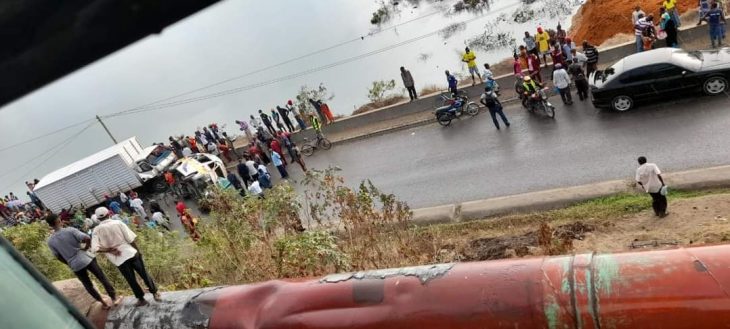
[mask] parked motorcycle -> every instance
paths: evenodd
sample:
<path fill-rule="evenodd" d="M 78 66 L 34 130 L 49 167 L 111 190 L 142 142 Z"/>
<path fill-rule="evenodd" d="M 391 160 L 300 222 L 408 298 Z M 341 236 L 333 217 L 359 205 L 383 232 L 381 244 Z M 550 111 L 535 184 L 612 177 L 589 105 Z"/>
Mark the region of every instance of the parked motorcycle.
<path fill-rule="evenodd" d="M 459 117 L 464 113 L 468 114 L 470 116 L 476 116 L 479 112 L 479 106 L 475 102 L 469 101 L 467 97 L 463 96 L 458 96 L 448 101 L 449 104 L 438 108 L 435 111 L 435 115 L 439 123 L 443 126 L 448 126 L 452 120 Z"/>
<path fill-rule="evenodd" d="M 544 88 L 535 92 L 530 95 L 525 95 L 529 99 L 527 102 L 528 110 L 532 112 L 544 112 L 549 118 L 554 118 L 555 114 L 555 107 L 548 101 L 547 88 Z"/>

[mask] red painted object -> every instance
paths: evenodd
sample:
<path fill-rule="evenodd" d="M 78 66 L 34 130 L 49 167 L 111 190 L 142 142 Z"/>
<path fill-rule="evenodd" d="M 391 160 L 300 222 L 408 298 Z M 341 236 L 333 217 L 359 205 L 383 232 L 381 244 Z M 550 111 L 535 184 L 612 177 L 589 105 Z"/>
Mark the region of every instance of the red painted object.
<path fill-rule="evenodd" d="M 181 312 L 192 309 L 208 317 L 208 328 L 215 329 L 374 329 L 417 328 L 421 329 L 484 328 L 730 328 L 730 245 L 657 251 L 553 257 L 438 265 L 333 275 L 319 280 L 300 282 L 272 281 L 258 284 L 228 287 L 203 293 L 190 300 Z"/>

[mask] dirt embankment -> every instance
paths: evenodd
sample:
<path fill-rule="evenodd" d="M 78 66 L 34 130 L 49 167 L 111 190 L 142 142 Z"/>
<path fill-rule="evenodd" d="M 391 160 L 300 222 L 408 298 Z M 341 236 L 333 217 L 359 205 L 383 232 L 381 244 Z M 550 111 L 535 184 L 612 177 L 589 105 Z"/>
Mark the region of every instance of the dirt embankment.
<path fill-rule="evenodd" d="M 477 261 L 529 256 L 555 255 L 590 252 L 612 252 L 669 248 L 695 245 L 728 243 L 730 239 L 730 194 L 719 194 L 672 201 L 669 208 L 670 215 L 660 220 L 649 210 L 634 214 L 626 214 L 601 218 L 585 217 L 578 219 L 565 219 L 551 220 L 555 214 L 545 213 L 543 221 L 538 224 L 533 220 L 522 221 L 519 216 L 494 219 L 487 224 L 496 226 L 485 230 L 475 229 L 449 241 L 455 259 L 463 261 Z M 629 211 L 634 206 L 626 206 Z"/>
<path fill-rule="evenodd" d="M 646 14 L 652 14 L 656 17 L 655 22 L 658 22 L 659 10 L 662 1 L 614 0 L 587 0 L 585 4 L 580 8 L 577 14 L 573 17 L 572 26 L 569 34 L 577 44 L 581 43 L 584 39 L 595 45 L 600 45 L 616 35 L 623 33 L 629 35 L 633 33 L 633 24 L 631 20 L 633 9 L 638 4 Z M 688 11 L 696 11 L 697 5 L 697 0 L 678 0 L 677 5 L 680 13 L 684 13 Z M 697 22 L 693 21 L 691 22 L 684 22 L 684 24 L 693 24 Z"/>

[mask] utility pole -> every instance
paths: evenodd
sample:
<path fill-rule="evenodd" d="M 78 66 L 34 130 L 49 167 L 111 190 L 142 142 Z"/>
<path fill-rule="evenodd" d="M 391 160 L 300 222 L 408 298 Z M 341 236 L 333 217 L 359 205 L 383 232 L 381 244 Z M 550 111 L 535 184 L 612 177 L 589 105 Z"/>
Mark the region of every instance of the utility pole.
<path fill-rule="evenodd" d="M 105 130 L 109 136 L 112 140 L 114 144 L 115 144 L 119 143 L 117 141 L 105 124 L 102 120 L 97 114 L 96 117 L 96 118 Z"/>

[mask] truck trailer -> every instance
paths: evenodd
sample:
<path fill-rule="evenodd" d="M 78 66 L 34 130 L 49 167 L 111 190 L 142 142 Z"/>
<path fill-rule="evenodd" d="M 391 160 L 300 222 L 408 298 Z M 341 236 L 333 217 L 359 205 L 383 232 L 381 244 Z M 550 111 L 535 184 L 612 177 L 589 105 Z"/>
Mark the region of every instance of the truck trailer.
<path fill-rule="evenodd" d="M 140 187 L 146 183 L 156 184 L 161 182 L 160 176 L 164 165 L 168 165 L 174 162 L 175 154 L 168 150 L 157 150 L 155 156 L 150 156 L 150 152 L 155 148 L 143 148 L 134 136 L 117 144 L 93 154 L 50 173 L 43 177 L 35 187 L 34 191 L 47 208 L 56 213 L 71 207 L 83 209 L 105 202 L 105 196 L 114 196 L 121 192 L 126 192 Z"/>

